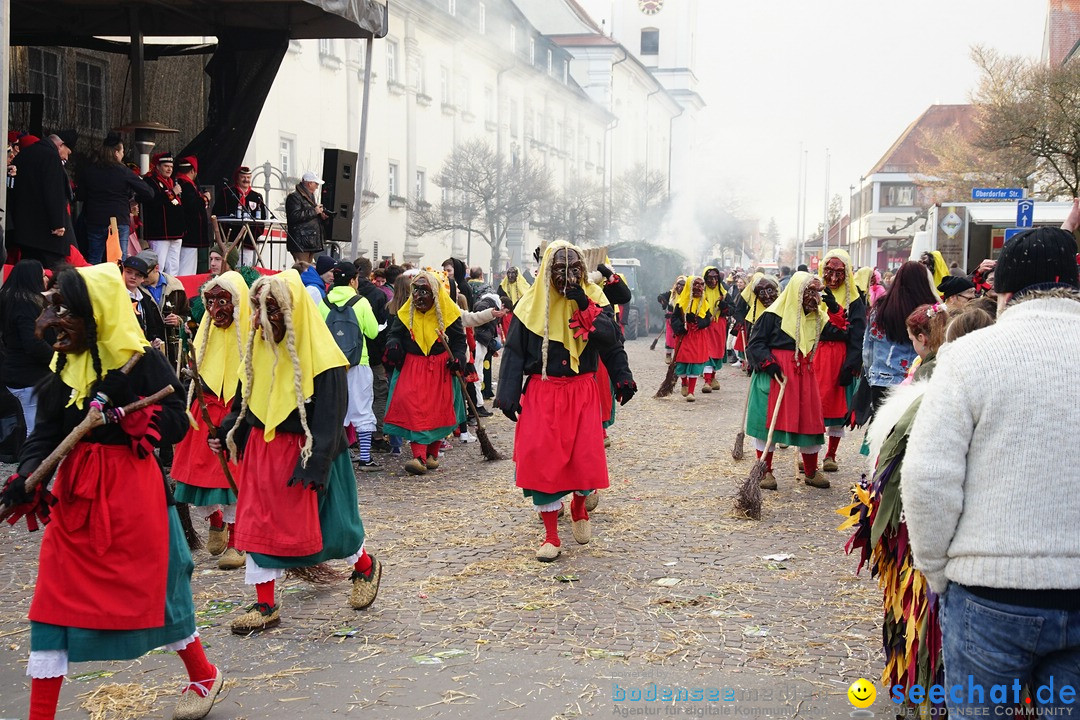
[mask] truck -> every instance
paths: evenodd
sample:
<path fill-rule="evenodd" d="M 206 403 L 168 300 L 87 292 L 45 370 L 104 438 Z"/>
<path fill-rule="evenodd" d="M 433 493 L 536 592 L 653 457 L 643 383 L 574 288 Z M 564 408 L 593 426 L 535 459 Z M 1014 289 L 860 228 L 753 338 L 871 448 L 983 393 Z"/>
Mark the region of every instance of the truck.
<path fill-rule="evenodd" d="M 629 304 L 620 307 L 620 321 L 624 328 L 624 333 L 627 340 L 633 340 L 640 336 L 648 335 L 648 304 L 647 300 L 640 291 L 639 274 L 641 263 L 637 258 L 611 258 L 609 263 L 615 273 L 621 276 L 631 291 L 632 299 Z"/>

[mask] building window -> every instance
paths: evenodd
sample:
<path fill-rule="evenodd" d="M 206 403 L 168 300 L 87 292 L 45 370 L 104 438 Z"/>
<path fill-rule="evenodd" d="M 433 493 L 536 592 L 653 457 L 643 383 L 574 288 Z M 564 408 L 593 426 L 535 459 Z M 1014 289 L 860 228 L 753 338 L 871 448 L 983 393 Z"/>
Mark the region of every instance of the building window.
<path fill-rule="evenodd" d="M 525 115 L 525 124 L 524 133 L 527 138 L 535 138 L 535 116 L 534 112 L 531 108 L 527 108 Z"/>
<path fill-rule="evenodd" d="M 511 24 L 510 29 L 510 52 L 515 55 L 517 51 L 517 29 L 516 25 Z"/>
<path fill-rule="evenodd" d="M 479 34 L 486 34 L 486 8 L 484 3 L 480 3 L 478 7 L 478 30 Z"/>
<path fill-rule="evenodd" d="M 530 63 L 534 65 L 536 64 L 536 44 L 535 37 L 530 37 L 529 44 L 529 55 Z"/>
<path fill-rule="evenodd" d="M 456 15 L 456 0 L 447 0 L 447 7 L 449 15 Z"/>
<path fill-rule="evenodd" d="M 917 204 L 917 192 L 914 184 L 898 183 L 881 183 L 880 188 L 880 210 L 915 208 Z"/>
<path fill-rule="evenodd" d="M 425 64 L 423 56 L 418 56 L 416 60 L 416 90 L 419 95 L 427 95 Z"/>
<path fill-rule="evenodd" d="M 58 120 L 60 115 L 59 99 L 60 95 L 60 75 L 59 70 L 60 56 L 53 52 L 32 47 L 28 51 L 29 77 L 29 89 L 31 93 L 39 93 L 43 95 L 45 104 L 44 113 L 47 119 Z"/>
<path fill-rule="evenodd" d="M 546 50 L 547 67 L 547 71 L 549 75 L 552 73 L 553 67 L 553 54 L 550 48 Z"/>
<path fill-rule="evenodd" d="M 509 115 L 510 131 L 511 137 L 516 138 L 518 137 L 518 105 L 516 100 L 511 99 L 509 103 Z"/>
<path fill-rule="evenodd" d="M 76 61 L 76 105 L 78 126 L 93 130 L 102 130 L 104 126 L 103 98 L 104 94 L 103 69 L 98 65 L 80 61 Z"/>
<path fill-rule="evenodd" d="M 281 136 L 279 140 L 279 168 L 285 177 L 292 177 L 295 165 L 294 160 L 295 142 L 293 138 L 285 136 Z"/>
<path fill-rule="evenodd" d="M 465 76 L 459 76 L 458 81 L 457 96 L 458 94 L 458 107 L 464 112 L 470 112 L 470 98 L 468 80 Z"/>
<path fill-rule="evenodd" d="M 419 202 L 426 202 L 426 172 L 419 170 L 416 173 L 415 199 Z"/>
<path fill-rule="evenodd" d="M 641 50 L 640 54 L 643 56 L 654 56 L 659 54 L 659 30 L 654 28 L 645 28 L 641 30 Z"/>
<path fill-rule="evenodd" d="M 569 65 L 570 63 L 568 59 L 563 61 L 563 84 L 568 84 L 569 78 Z"/>
<path fill-rule="evenodd" d="M 450 73 L 448 68 L 444 66 L 440 67 L 440 82 L 441 102 L 445 105 L 451 105 L 452 103 L 450 80 Z"/>
<path fill-rule="evenodd" d="M 320 56 L 325 57 L 336 57 L 334 42 L 334 40 L 330 38 L 320 38 L 318 42 L 318 47 Z"/>
<path fill-rule="evenodd" d="M 397 82 L 397 53 L 398 47 L 396 41 L 386 40 L 387 54 L 387 78 L 388 82 Z"/>
<path fill-rule="evenodd" d="M 390 162 L 389 164 L 388 181 L 388 196 L 393 197 L 397 195 L 398 179 L 398 164 Z"/>

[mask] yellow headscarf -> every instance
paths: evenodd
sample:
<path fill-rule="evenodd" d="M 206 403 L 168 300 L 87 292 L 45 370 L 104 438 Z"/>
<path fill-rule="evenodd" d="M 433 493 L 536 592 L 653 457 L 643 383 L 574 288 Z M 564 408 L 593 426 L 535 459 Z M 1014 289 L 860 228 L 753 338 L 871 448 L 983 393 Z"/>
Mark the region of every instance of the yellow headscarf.
<path fill-rule="evenodd" d="M 781 329 L 794 340 L 800 354 L 807 357 L 813 352 L 821 331 L 828 319 L 827 314 L 818 307 L 817 312 L 803 313 L 802 300 L 805 285 L 813 278 L 809 273 L 800 271 L 793 274 L 787 285 L 778 298 L 765 312 L 781 316 Z"/>
<path fill-rule="evenodd" d="M 126 364 L 133 354 L 143 354 L 148 343 L 133 312 L 128 312 L 131 301 L 118 267 L 113 262 L 75 269 L 86 284 L 93 309 L 93 319 L 96 326 L 97 351 L 101 361 L 103 375 Z M 91 387 L 97 380 L 90 349 L 80 353 L 68 354 L 60 374 L 61 380 L 72 389 L 68 404 L 83 408 Z M 55 353 L 50 366 L 55 373 L 59 354 Z"/>
<path fill-rule="evenodd" d="M 707 294 L 708 290 L 707 285 L 701 299 L 694 300 L 692 294 L 692 287 L 695 280 L 699 277 L 691 275 L 686 276 L 684 287 L 675 304 L 683 310 L 684 314 L 689 314 L 704 317 L 706 313 L 710 311 L 710 306 L 707 300 Z M 689 313 L 687 313 L 687 308 L 690 308 Z"/>
<path fill-rule="evenodd" d="M 252 374 L 242 379 L 249 409 L 264 424 L 264 436 L 267 441 L 274 439 L 276 427 L 298 408 L 297 387 L 304 401 L 310 399 L 314 391 L 314 378 L 328 369 L 347 366 L 347 361 L 295 270 L 290 270 L 279 274 L 261 277 L 251 288 L 251 297 L 269 291 L 277 301 L 285 317 L 286 335 L 281 344 L 275 344 L 272 338 L 264 338 L 258 327 L 250 341 Z M 299 367 L 294 366 L 293 349 Z"/>
<path fill-rule="evenodd" d="M 514 315 L 527 329 L 546 340 L 555 340 L 564 346 L 570 355 L 571 370 L 578 372 L 580 357 L 587 344 L 587 340 L 575 337 L 568 325 L 573 313 L 577 308 L 577 304 L 555 291 L 551 283 L 551 267 L 555 252 L 562 249 L 573 249 L 584 261 L 584 254 L 579 248 L 565 241 L 557 241 L 548 245 L 542 258 L 536 281 L 522 297 L 514 308 Z M 584 275 L 580 282 L 588 297 L 600 306 L 610 305 L 601 287 L 589 281 Z M 542 371 L 546 378 L 546 364 Z"/>
<path fill-rule="evenodd" d="M 860 268 L 854 274 L 855 283 L 857 288 L 869 297 L 869 288 L 872 275 L 874 268 L 870 266 L 865 266 Z"/>
<path fill-rule="evenodd" d="M 673 306 L 677 301 L 680 294 L 676 289 L 680 280 L 682 280 L 685 286 L 686 276 L 684 275 L 678 275 L 674 281 L 669 293 L 669 299 L 668 303 Z"/>
<path fill-rule="evenodd" d="M 837 302 L 842 308 L 846 309 L 852 301 L 858 298 L 859 294 L 855 279 L 849 254 L 844 249 L 833 249 L 828 252 L 818 266 L 818 275 L 822 280 L 826 262 L 833 257 L 839 259 L 844 263 L 845 273 L 845 281 L 843 286 L 833 293 Z"/>
<path fill-rule="evenodd" d="M 516 280 L 513 284 L 509 283 L 508 278 L 504 277 L 500 284 L 500 288 L 505 292 L 511 303 L 516 304 L 521 298 L 530 286 L 519 271 Z"/>
<path fill-rule="evenodd" d="M 938 286 L 944 278 L 950 275 L 949 268 L 942 255 L 939 251 L 934 250 L 929 253 L 933 259 L 933 288 L 936 294 Z"/>
<path fill-rule="evenodd" d="M 429 355 L 433 345 L 439 341 L 439 332 L 443 331 L 461 316 L 461 310 L 450 296 L 446 285 L 431 271 L 420 271 L 410 281 L 410 298 L 398 309 L 397 316 L 410 331 L 413 339 L 425 355 Z M 413 285 L 420 278 L 426 278 L 435 296 L 435 305 L 426 313 L 417 313 L 413 307 L 411 293 Z"/>
<path fill-rule="evenodd" d="M 722 282 L 718 281 L 716 288 L 710 288 L 706 282 L 704 294 L 709 311 L 715 316 L 718 314 L 718 303 L 726 296 L 727 291 Z M 706 266 L 700 276 L 704 278 L 708 271 L 713 270 L 720 272 L 718 268 L 714 266 Z"/>
<path fill-rule="evenodd" d="M 197 357 L 199 373 L 205 385 L 227 405 L 233 399 L 239 379 L 242 361 L 243 338 L 250 328 L 250 318 L 251 312 L 248 287 L 244 279 L 238 272 L 229 271 L 206 282 L 201 291 L 204 307 L 208 308 L 204 314 L 194 340 L 194 347 L 198 353 Z M 215 328 L 210 315 L 205 293 L 215 288 L 220 288 L 230 293 L 234 304 L 233 325 L 225 329 Z"/>
<path fill-rule="evenodd" d="M 740 295 L 749 307 L 745 320 L 749 324 L 753 324 L 767 308 L 760 300 L 754 292 L 754 289 L 763 278 L 779 289 L 776 279 L 761 272 L 757 272 L 750 279 Z"/>

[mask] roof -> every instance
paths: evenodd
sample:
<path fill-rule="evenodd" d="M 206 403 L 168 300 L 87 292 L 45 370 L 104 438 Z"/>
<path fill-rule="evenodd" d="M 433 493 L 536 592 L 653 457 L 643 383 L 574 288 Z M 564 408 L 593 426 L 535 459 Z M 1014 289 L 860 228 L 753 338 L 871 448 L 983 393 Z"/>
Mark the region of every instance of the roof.
<path fill-rule="evenodd" d="M 41 45 L 78 46 L 96 36 L 132 36 L 132 18 L 137 10 L 138 25 L 144 36 L 215 36 L 228 29 L 281 32 L 286 29 L 292 39 L 382 37 L 386 34 L 387 0 L 167 0 L 126 0 L 122 3 L 115 0 L 11 0 L 11 44 L 16 45 Z"/>
<path fill-rule="evenodd" d="M 1044 42 L 1043 60 L 1053 67 L 1062 65 L 1072 57 L 1080 41 L 1080 0 L 1049 0 L 1048 4 Z"/>
<path fill-rule="evenodd" d="M 596 23 L 582 6 L 575 0 L 564 0 L 566 4 L 582 22 L 591 27 L 597 32 L 602 32 L 602 28 Z"/>
<path fill-rule="evenodd" d="M 619 47 L 619 43 L 602 34 L 597 33 L 595 34 L 560 34 L 547 36 L 553 43 L 565 47 L 582 47 L 586 46 L 607 47 Z"/>
<path fill-rule="evenodd" d="M 972 104 L 961 105 L 932 105 L 922 115 L 909 125 L 884 155 L 875 164 L 867 174 L 872 175 L 878 173 L 915 173 L 934 165 L 935 157 L 922 146 L 923 136 L 958 127 L 963 136 L 972 137 L 976 129 L 975 110 Z"/>

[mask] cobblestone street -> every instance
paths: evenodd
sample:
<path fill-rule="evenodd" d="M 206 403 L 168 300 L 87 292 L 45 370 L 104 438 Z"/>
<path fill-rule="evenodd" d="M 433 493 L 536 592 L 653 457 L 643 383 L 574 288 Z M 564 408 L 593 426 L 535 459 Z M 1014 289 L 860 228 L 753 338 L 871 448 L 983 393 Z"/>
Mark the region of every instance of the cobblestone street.
<path fill-rule="evenodd" d="M 211 719 L 324 718 L 352 714 L 374 718 L 559 718 L 621 716 L 657 707 L 655 714 L 833 718 L 849 717 L 848 685 L 861 676 L 876 683 L 880 676 L 880 594 L 868 572 L 856 579 L 854 559 L 844 555 L 837 513 L 863 466 L 856 437 L 845 438 L 831 489 L 819 490 L 795 482 L 795 449 L 776 452 L 777 493 L 767 493 L 760 523 L 732 517 L 732 496 L 751 468 L 754 451 L 747 440 L 747 459 L 735 463 L 729 454 L 740 422 L 748 378 L 727 366 L 720 374 L 721 390 L 687 404 L 680 396 L 653 399 L 664 372 L 662 347 L 650 352 L 648 338 L 626 344 L 641 392 L 618 413 L 609 454 L 611 485 L 593 515 L 593 542 L 579 547 L 571 537 L 569 515 L 562 521 L 563 556 L 551 564 L 537 563 L 532 554 L 544 535 L 538 517 L 514 486 L 512 462 L 482 463 L 478 445 L 455 444 L 438 471 L 416 479 L 403 473 L 400 457 L 377 455 L 385 470 L 359 476 L 359 494 L 369 550 L 385 564 L 379 597 L 368 611 L 347 608 L 348 583 L 316 588 L 291 579 L 280 584 L 281 627 L 249 638 L 230 635 L 228 623 L 240 607 L 254 602 L 254 592 L 243 584 L 243 571 L 221 572 L 205 550 L 197 553 L 193 587 L 200 630 L 211 661 L 222 665 L 228 682 Z M 0 637 L 3 643 L 0 718 L 24 717 L 29 697 L 24 661 L 29 650 L 28 611 L 40 535 L 27 535 L 22 525 L 0 531 Z M 75 664 L 60 696 L 61 717 L 85 717 L 111 683 L 140 685 L 151 705 L 144 717 L 170 717 L 184 676 L 176 656 L 159 652 L 132 662 Z M 720 702 L 632 703 L 632 691 L 651 685 L 720 690 Z M 492 441 L 509 459 L 514 426 L 499 414 L 488 421 Z M 877 717 L 888 717 L 885 695 L 879 688 Z M 96 717 L 122 717 L 107 710 Z"/>

